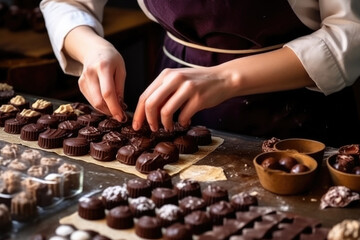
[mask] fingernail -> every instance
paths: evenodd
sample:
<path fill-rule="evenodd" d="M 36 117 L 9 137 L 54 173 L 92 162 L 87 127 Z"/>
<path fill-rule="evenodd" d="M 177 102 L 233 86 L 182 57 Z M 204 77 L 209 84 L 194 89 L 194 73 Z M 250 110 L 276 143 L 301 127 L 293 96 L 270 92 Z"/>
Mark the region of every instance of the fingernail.
<path fill-rule="evenodd" d="M 139 125 L 137 121 L 136 123 L 135 120 L 132 124 L 134 130 L 138 130 L 139 129 Z"/>
<path fill-rule="evenodd" d="M 121 122 L 122 120 L 123 119 L 119 116 L 121 115 L 115 115 L 114 117 L 117 121 Z"/>

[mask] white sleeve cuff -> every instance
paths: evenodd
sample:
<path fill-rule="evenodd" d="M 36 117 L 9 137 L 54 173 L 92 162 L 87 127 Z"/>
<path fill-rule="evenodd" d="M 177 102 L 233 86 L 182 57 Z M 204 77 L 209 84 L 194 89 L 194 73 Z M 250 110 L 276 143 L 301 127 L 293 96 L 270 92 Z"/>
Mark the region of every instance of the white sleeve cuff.
<path fill-rule="evenodd" d="M 310 90 L 319 91 L 323 92 L 326 95 L 336 92 L 346 87 L 346 81 L 338 62 L 324 41 L 321 39 L 311 35 L 308 35 L 294 40 L 284 45 L 290 48 L 297 56 L 312 80 L 314 81 L 317 87 L 309 88 Z"/>

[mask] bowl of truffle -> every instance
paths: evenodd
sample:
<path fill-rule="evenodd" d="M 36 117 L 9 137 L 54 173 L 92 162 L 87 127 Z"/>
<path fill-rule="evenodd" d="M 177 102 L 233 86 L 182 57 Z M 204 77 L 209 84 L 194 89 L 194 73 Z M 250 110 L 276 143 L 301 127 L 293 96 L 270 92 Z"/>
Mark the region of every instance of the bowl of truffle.
<path fill-rule="evenodd" d="M 268 152 L 262 153 L 256 156 L 253 161 L 260 183 L 263 187 L 265 189 L 276 194 L 283 195 L 293 195 L 302 193 L 309 190 L 313 184 L 313 181 L 317 172 L 316 170 L 318 165 L 316 160 L 308 155 L 295 152 L 283 151 L 276 151 L 272 152 Z"/>
<path fill-rule="evenodd" d="M 341 186 L 345 186 L 354 191 L 360 192 L 360 144 L 352 144 L 350 145 L 346 145 L 339 148 L 338 152 L 328 157 L 326 162 L 333 184 Z"/>
<path fill-rule="evenodd" d="M 298 138 L 290 138 L 286 139 L 280 140 L 274 144 L 274 146 L 275 150 L 280 151 L 293 151 L 308 155 L 313 158 L 317 161 L 319 168 L 322 164 L 324 153 L 326 146 L 324 143 L 314 140 L 310 139 Z"/>

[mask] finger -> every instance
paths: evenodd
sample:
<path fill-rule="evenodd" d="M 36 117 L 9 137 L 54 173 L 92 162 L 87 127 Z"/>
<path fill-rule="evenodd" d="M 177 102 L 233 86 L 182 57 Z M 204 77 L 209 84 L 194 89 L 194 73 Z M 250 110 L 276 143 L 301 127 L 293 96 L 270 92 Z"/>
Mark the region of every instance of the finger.
<path fill-rule="evenodd" d="M 189 126 L 191 122 L 191 118 L 199 111 L 202 110 L 202 109 L 199 104 L 199 100 L 195 98 L 188 100 L 183 106 L 178 117 L 178 121 L 181 126 Z"/>
<path fill-rule="evenodd" d="M 149 96 L 145 102 L 145 110 L 146 118 L 149 124 L 152 131 L 157 131 L 158 127 L 160 111 L 161 108 L 162 110 L 163 105 L 167 103 L 170 97 L 171 98 L 173 94 L 180 85 L 181 83 L 177 79 L 169 78 L 172 76 L 168 76 L 169 80 L 165 79 L 162 85 L 155 89 L 153 93 Z M 166 129 L 169 130 L 173 130 L 171 129 Z M 172 117 L 172 114 L 171 116 L 168 117 Z"/>
<path fill-rule="evenodd" d="M 116 73 L 110 70 L 112 69 L 105 68 L 99 73 L 99 77 L 100 87 L 101 94 L 108 108 L 110 113 L 113 117 L 119 121 L 122 121 L 123 116 L 123 112 L 120 105 L 116 90 L 114 80 L 115 82 Z"/>
<path fill-rule="evenodd" d="M 98 78 L 94 76 L 91 74 L 86 73 L 81 75 L 78 81 L 79 88 L 80 90 L 91 105 L 97 110 L 107 115 L 110 115 L 110 112 L 106 105 L 106 104 L 103 100 L 98 82 Z"/>
<path fill-rule="evenodd" d="M 191 84 L 190 81 L 189 83 L 185 83 L 175 92 L 173 94 L 166 102 L 162 107 L 160 111 L 161 121 L 163 125 L 166 130 L 173 130 L 173 116 L 176 111 L 186 104 L 187 101 L 189 101 L 193 95 Z"/>
<path fill-rule="evenodd" d="M 133 117 L 133 121 L 132 125 L 134 130 L 139 130 L 146 118 L 145 109 L 145 101 L 147 100 L 148 96 L 152 94 L 154 91 L 156 89 L 161 85 L 163 73 L 161 73 L 146 89 L 141 95 L 139 98 Z"/>

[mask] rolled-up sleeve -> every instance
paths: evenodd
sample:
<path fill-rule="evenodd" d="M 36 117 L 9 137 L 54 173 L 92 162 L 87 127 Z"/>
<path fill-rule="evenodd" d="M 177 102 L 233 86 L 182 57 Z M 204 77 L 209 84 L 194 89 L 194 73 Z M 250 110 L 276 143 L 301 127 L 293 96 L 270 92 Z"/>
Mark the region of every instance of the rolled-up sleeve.
<path fill-rule="evenodd" d="M 310 89 L 323 92 L 326 95 L 339 91 L 345 87 L 352 85 L 360 76 L 360 0 L 319 0 L 319 9 L 321 21 L 320 28 L 309 35 L 298 38 L 284 45 L 295 51 L 294 52 L 300 60 L 309 75 L 318 87 Z"/>
<path fill-rule="evenodd" d="M 86 25 L 94 29 L 101 37 L 105 34 L 101 23 L 103 15 L 103 10 L 106 0 L 95 0 L 91 1 L 87 0 L 79 1 L 73 1 L 65 0 L 67 1 L 53 0 L 41 0 L 40 7 L 45 20 L 51 44 L 55 55 L 58 60 L 61 67 L 65 73 L 78 76 L 81 75 L 82 69 L 82 64 L 76 61 L 64 53 L 63 49 L 64 39 L 69 32 L 77 26 Z"/>

